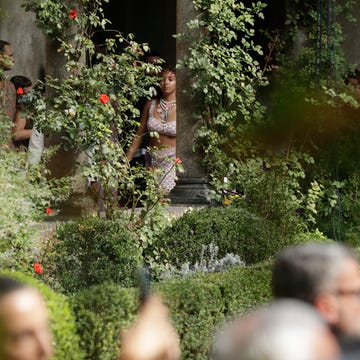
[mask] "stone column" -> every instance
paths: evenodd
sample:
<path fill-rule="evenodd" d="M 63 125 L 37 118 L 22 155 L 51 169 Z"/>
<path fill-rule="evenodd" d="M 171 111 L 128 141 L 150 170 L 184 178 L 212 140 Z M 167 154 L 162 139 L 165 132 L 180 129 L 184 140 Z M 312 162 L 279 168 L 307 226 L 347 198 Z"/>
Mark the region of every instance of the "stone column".
<path fill-rule="evenodd" d="M 50 137 L 46 138 L 46 146 L 61 145 L 59 149 L 47 165 L 53 177 L 58 178 L 66 176 L 70 176 L 75 173 L 75 169 L 77 154 L 70 150 L 66 150 L 62 147 L 62 143 L 61 134 L 52 134 Z M 64 79 L 67 75 L 65 69 L 66 61 L 62 53 L 58 53 L 59 43 L 47 37 L 46 42 L 46 74 L 55 78 Z M 47 95 L 52 96 L 53 91 L 47 89 Z"/>
<path fill-rule="evenodd" d="M 79 165 L 86 161 L 85 153 L 71 149 L 69 150 L 63 146 L 63 141 L 60 134 L 53 133 L 50 137 L 46 138 L 46 146 L 52 146 L 56 145 L 60 147 L 47 164 L 47 167 L 50 171 L 52 177 L 57 178 L 67 177 L 68 176 L 73 178 L 72 185 L 72 193 L 69 199 L 61 204 L 58 209 L 60 213 L 58 219 L 65 219 L 94 213 L 96 211 L 94 199 L 88 190 L 87 182 L 82 175 Z M 58 51 L 60 43 L 57 41 L 46 37 L 46 65 L 45 63 L 46 74 L 54 78 L 65 79 L 68 75 L 65 67 L 66 63 L 66 59 L 63 53 Z M 79 63 L 85 64 L 85 54 L 79 59 Z M 74 28 L 69 30 L 71 35 L 75 34 L 78 29 Z M 47 89 L 47 95 L 52 97 L 52 90 Z"/>
<path fill-rule="evenodd" d="M 193 147 L 198 125 L 193 117 L 195 100 L 183 91 L 189 89 L 189 78 L 186 73 L 186 70 L 177 70 L 177 147 L 176 149 L 177 157 L 181 158 L 184 168 L 184 173 L 177 173 L 178 179 L 176 186 L 170 193 L 171 204 L 175 205 L 182 204 L 210 204 L 207 174 L 202 164 L 202 154 L 193 151 Z M 194 19 L 196 15 L 196 11 L 193 6 L 192 0 L 177 0 L 177 14 L 176 18 L 177 24 L 177 33 L 188 31 L 187 24 L 189 20 Z M 177 39 L 176 50 L 177 59 L 181 59 L 186 53 L 189 45 L 188 41 L 181 39 Z"/>

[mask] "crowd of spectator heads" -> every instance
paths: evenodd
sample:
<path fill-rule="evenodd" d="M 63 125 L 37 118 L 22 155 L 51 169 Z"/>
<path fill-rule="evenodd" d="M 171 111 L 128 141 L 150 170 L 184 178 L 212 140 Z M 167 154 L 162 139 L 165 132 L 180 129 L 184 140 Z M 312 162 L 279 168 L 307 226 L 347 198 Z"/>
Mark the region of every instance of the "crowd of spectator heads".
<path fill-rule="evenodd" d="M 300 245 L 292 245 L 278 253 L 273 264 L 271 284 L 273 293 L 273 300 L 226 322 L 214 337 L 211 358 L 217 360 L 348 360 L 360 359 L 360 268 L 355 252 L 350 248 L 340 243 L 308 243 Z M 54 352 L 45 303 L 37 290 L 7 277 L 0 277 L 0 360 L 39 360 L 50 359 Z M 138 315 L 134 323 L 127 329 L 121 332 L 120 360 L 177 360 L 181 358 L 180 341 L 170 318 L 168 309 L 159 294 L 152 294 L 143 301 Z"/>

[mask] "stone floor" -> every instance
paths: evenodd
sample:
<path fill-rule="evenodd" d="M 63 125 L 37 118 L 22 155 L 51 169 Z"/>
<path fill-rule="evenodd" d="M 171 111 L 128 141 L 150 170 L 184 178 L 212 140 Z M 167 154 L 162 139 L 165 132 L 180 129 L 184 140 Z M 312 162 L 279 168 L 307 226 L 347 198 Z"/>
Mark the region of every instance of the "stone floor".
<path fill-rule="evenodd" d="M 50 228 L 48 229 L 54 228 L 55 224 L 58 222 L 68 221 L 76 219 L 82 215 L 78 212 L 70 211 L 65 211 L 61 212 L 57 215 L 46 218 L 44 222 L 44 228 Z M 200 209 L 206 206 L 192 205 L 169 205 L 166 209 L 169 215 L 176 218 L 182 216 L 185 211 L 192 209 Z M 140 212 L 143 208 L 138 208 L 135 210 Z"/>
<path fill-rule="evenodd" d="M 47 217 L 41 225 L 40 238 L 39 240 L 42 241 L 49 239 L 56 230 L 57 225 L 65 221 L 70 221 L 80 217 L 80 214 L 70 213 L 68 214 L 60 214 L 55 216 Z M 174 218 L 177 218 L 183 215 L 186 210 L 193 209 L 200 209 L 206 206 L 192 205 L 169 205 L 167 208 L 169 215 Z M 141 211 L 141 208 L 138 208 L 138 211 Z"/>

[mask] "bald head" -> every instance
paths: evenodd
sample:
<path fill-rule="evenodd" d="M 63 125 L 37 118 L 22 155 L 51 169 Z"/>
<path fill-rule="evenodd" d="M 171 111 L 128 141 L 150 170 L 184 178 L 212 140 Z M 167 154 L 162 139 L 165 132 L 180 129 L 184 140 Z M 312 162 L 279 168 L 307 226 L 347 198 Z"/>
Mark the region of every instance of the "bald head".
<path fill-rule="evenodd" d="M 52 353 L 51 337 L 48 320 L 47 310 L 42 297 L 37 290 L 23 285 L 16 282 L 8 281 L 1 277 L 0 282 L 0 359 L 5 360 L 45 360 L 49 359 Z"/>
<path fill-rule="evenodd" d="M 321 317 L 311 306 L 296 300 L 279 300 L 242 316 L 226 327 L 215 342 L 214 355 L 214 360 L 291 360 L 340 360 L 340 352 L 336 341 Z"/>

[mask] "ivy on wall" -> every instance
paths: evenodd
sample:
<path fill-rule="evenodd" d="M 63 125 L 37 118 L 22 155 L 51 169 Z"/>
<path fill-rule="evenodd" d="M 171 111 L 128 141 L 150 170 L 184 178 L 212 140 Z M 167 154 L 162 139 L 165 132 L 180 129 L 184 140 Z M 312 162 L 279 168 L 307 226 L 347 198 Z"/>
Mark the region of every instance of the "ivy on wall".
<path fill-rule="evenodd" d="M 232 0 L 194 0 L 193 4 L 199 15 L 187 24 L 189 29 L 186 33 L 179 34 L 177 38 L 191 42 L 187 53 L 179 62 L 179 67 L 186 70 L 191 79 L 191 86 L 190 93 L 196 97 L 198 106 L 195 116 L 200 122 L 201 126 L 198 133 L 197 141 L 199 146 L 205 153 L 205 162 L 211 170 L 210 174 L 214 181 L 223 176 L 225 169 L 229 162 L 223 160 L 227 155 L 238 156 L 245 144 L 242 132 L 245 125 L 257 121 L 262 118 L 263 108 L 256 96 L 256 90 L 267 83 L 263 70 L 260 66 L 259 57 L 263 55 L 263 50 L 254 42 L 256 23 L 257 19 L 262 19 L 265 5 L 262 1 L 254 2 L 249 6 L 245 6 L 243 2 Z"/>

